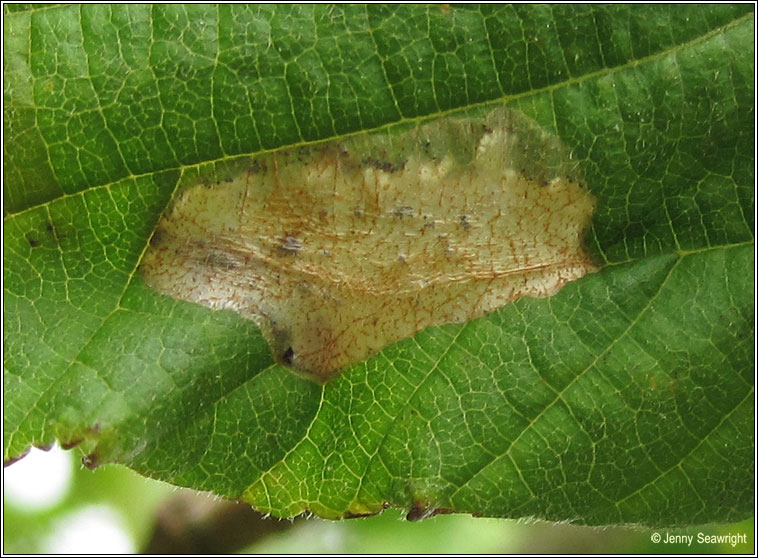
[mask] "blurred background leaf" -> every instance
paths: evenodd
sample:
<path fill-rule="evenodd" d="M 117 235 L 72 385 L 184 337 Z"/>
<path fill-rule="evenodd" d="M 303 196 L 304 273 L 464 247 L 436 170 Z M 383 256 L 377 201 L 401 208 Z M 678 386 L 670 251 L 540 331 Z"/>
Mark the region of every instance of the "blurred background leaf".
<path fill-rule="evenodd" d="M 288 553 L 441 553 L 521 553 L 525 554 L 580 553 L 685 554 L 689 553 L 726 554 L 750 554 L 754 546 L 754 524 L 753 519 L 734 524 L 664 531 L 623 528 L 597 528 L 536 522 L 480 518 L 463 515 L 442 515 L 420 522 L 406 522 L 397 510 L 388 510 L 379 516 L 337 522 L 312 519 L 293 523 L 273 518 L 262 520 L 286 530 L 257 537 L 255 520 L 251 520 L 247 532 L 256 543 L 236 549 L 240 552 L 265 554 Z M 63 453 L 68 461 L 65 465 L 49 454 L 40 454 L 38 463 L 20 461 L 17 468 L 28 468 L 27 481 L 40 488 L 40 479 L 33 477 L 34 471 L 44 470 L 47 475 L 54 474 L 57 467 L 74 467 L 70 482 L 60 500 L 48 502 L 50 507 L 30 509 L 26 503 L 4 491 L 4 553 L 115 553 L 142 552 L 154 545 L 156 516 L 176 509 L 175 502 L 178 498 L 188 505 L 205 511 L 210 505 L 223 503 L 206 495 L 187 490 L 177 490 L 169 485 L 143 478 L 123 467 L 106 466 L 93 471 L 74 464 L 76 451 Z M 651 543 L 651 535 L 655 532 L 677 535 L 702 533 L 712 535 L 744 534 L 744 541 L 733 546 L 728 543 L 689 546 Z M 70 520 L 92 509 L 107 521 L 94 528 L 92 523 L 75 523 Z M 25 479 L 11 478 L 4 485 L 12 492 L 19 487 L 8 488 L 9 483 L 23 483 Z M 175 546 L 172 552 L 181 553 L 183 546 Z M 44 497 L 44 490 L 39 490 L 36 498 Z M 114 536 L 114 529 L 119 529 L 123 534 Z M 202 532 L 194 532 L 195 537 L 202 537 Z"/>

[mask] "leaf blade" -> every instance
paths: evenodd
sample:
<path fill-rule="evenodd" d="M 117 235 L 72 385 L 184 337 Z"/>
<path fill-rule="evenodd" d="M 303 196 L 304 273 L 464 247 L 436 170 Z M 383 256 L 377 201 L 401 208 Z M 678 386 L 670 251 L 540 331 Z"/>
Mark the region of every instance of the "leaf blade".
<path fill-rule="evenodd" d="M 6 13 L 6 44 L 15 47 L 13 64 L 6 65 L 6 199 L 5 276 L 6 460 L 34 444 L 83 441 L 93 460 L 123 462 L 148 475 L 246 500 L 275 514 L 292 515 L 306 508 L 328 517 L 378 512 L 387 502 L 422 515 L 440 509 L 599 523 L 682 524 L 739 519 L 749 513 L 752 397 L 752 287 L 746 270 L 753 267 L 753 157 L 752 12 L 750 7 L 469 7 L 447 13 L 439 7 L 66 7 Z M 589 241 L 607 268 L 548 300 L 524 300 L 470 324 L 431 329 L 386 350 L 324 389 L 294 378 L 273 364 L 258 330 L 237 318 L 157 298 L 134 275 L 144 247 L 182 172 L 196 172 L 190 165 L 363 129 L 503 97 L 569 144 L 600 204 Z M 590 447 L 607 467 L 589 470 L 584 458 Z M 617 374 L 581 373 L 594 359 Z M 465 31 L 485 28 L 484 40 L 467 45 Z M 644 335 L 630 325 L 629 315 L 647 319 Z M 622 364 L 656 384 L 644 387 Z M 344 74 L 365 58 L 367 70 Z M 649 301 L 669 300 L 668 305 L 640 308 Z M 609 343 L 628 328 L 624 344 Z M 706 483 L 719 470 L 721 482 Z"/>

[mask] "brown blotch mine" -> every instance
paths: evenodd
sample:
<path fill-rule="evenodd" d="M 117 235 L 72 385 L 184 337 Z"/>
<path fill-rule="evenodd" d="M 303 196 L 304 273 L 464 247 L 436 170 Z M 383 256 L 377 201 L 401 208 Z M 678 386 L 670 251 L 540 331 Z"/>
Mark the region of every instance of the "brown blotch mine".
<path fill-rule="evenodd" d="M 421 124 L 327 142 L 310 149 L 286 149 L 244 160 L 235 175 L 227 172 L 207 189 L 208 176 L 188 182 L 162 217 L 140 267 L 146 282 L 161 293 L 217 309 L 231 309 L 260 325 L 277 360 L 318 381 L 326 381 L 345 368 L 426 327 L 470 320 L 524 296 L 545 297 L 595 269 L 582 243 L 594 209 L 594 198 L 574 179 L 580 171 L 556 139 L 520 113 L 501 107 L 483 116 L 449 116 Z"/>

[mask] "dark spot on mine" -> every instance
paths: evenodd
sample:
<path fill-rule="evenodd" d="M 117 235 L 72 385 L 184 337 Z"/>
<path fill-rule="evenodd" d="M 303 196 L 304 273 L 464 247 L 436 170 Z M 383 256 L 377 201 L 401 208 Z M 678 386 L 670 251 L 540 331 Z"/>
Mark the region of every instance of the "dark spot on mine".
<path fill-rule="evenodd" d="M 371 167 L 381 171 L 389 173 L 393 173 L 397 171 L 397 167 L 388 161 L 375 158 L 371 157 L 367 157 L 361 160 L 363 165 Z"/>
<path fill-rule="evenodd" d="M 252 174 L 257 174 L 264 173 L 268 170 L 265 164 L 257 160 L 254 160 L 251 165 L 249 171 Z"/>
<path fill-rule="evenodd" d="M 415 215 L 415 211 L 412 207 L 408 206 L 403 206 L 394 209 L 393 213 L 395 216 L 400 218 L 405 217 L 412 217 Z"/>
<path fill-rule="evenodd" d="M 160 244 L 163 235 L 161 229 L 156 229 L 151 237 L 149 242 L 151 246 L 155 246 L 159 244 Z"/>
<path fill-rule="evenodd" d="M 362 209 L 359 208 L 354 210 L 354 216 L 360 218 L 362 218 L 363 217 L 365 213 L 363 209 Z"/>
<path fill-rule="evenodd" d="M 434 160 L 434 158 L 431 152 L 431 140 L 427 139 L 421 143 L 420 146 L 422 150 L 422 151 L 426 156 L 432 158 L 430 159 Z"/>
<path fill-rule="evenodd" d="M 297 238 L 293 236 L 287 235 L 280 239 L 280 243 L 278 246 L 278 250 L 281 256 L 293 256 L 297 254 L 302 248 L 302 242 Z"/>
<path fill-rule="evenodd" d="M 272 341 L 271 345 L 273 354 L 275 358 L 282 362 L 287 358 L 287 354 L 292 350 L 292 354 L 288 356 L 290 359 L 294 358 L 294 350 L 292 347 L 292 338 L 290 330 L 284 325 L 279 323 L 275 320 L 269 318 L 269 324 L 272 337 Z"/>
<path fill-rule="evenodd" d="M 82 465 L 91 470 L 95 469 L 100 465 L 99 458 L 96 453 L 92 453 L 82 458 Z"/>
<path fill-rule="evenodd" d="M 470 220 L 470 216 L 467 214 L 461 214 L 460 217 L 460 224 L 465 231 L 467 231 L 471 230 L 472 226 Z"/>
<path fill-rule="evenodd" d="M 36 247 L 40 245 L 40 241 L 29 233 L 28 232 L 25 236 L 25 237 L 28 243 L 32 248 Z"/>
<path fill-rule="evenodd" d="M 203 266 L 210 268 L 230 270 L 240 268 L 240 263 L 227 256 L 224 252 L 218 251 L 214 251 L 206 254 L 202 260 Z"/>
<path fill-rule="evenodd" d="M 290 345 L 285 351 L 282 355 L 282 362 L 287 365 L 292 365 L 294 357 L 294 350 Z"/>
<path fill-rule="evenodd" d="M 549 181 L 545 179 L 544 179 L 540 181 L 540 186 L 543 187 L 543 188 L 548 186 L 549 185 Z"/>
<path fill-rule="evenodd" d="M 484 133 L 489 134 L 493 132 L 493 129 L 489 126 L 485 124 L 482 125 L 482 131 L 483 129 Z"/>

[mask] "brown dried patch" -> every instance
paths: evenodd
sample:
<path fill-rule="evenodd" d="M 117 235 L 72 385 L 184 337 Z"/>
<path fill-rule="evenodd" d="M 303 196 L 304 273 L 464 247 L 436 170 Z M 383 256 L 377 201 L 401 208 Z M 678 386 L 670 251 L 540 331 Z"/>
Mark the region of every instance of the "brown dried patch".
<path fill-rule="evenodd" d="M 29 454 L 30 450 L 31 449 L 28 449 L 19 455 L 14 457 L 12 457 L 6 460 L 4 460 L 3 467 L 7 467 L 17 462 L 25 457 Z"/>
<path fill-rule="evenodd" d="M 91 453 L 83 457 L 81 461 L 83 466 L 89 469 L 93 470 L 97 468 L 100 464 L 100 460 L 99 456 L 95 453 Z"/>
<path fill-rule="evenodd" d="M 61 448 L 65 450 L 69 450 L 72 449 L 77 446 L 83 442 L 83 439 L 79 438 L 79 439 L 72 440 L 68 442 L 61 442 Z"/>
<path fill-rule="evenodd" d="M 406 520 L 413 522 L 424 520 L 440 515 L 456 513 L 455 510 L 447 508 L 430 508 L 423 504 L 418 503 L 412 508 L 406 516 Z"/>

